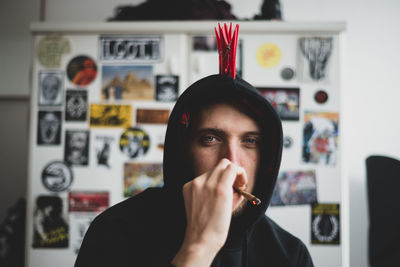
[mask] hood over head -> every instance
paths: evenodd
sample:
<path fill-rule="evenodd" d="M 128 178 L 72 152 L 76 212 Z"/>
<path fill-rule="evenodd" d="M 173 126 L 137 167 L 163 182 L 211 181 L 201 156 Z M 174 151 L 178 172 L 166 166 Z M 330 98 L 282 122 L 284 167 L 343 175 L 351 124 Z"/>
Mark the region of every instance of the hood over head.
<path fill-rule="evenodd" d="M 232 218 L 231 231 L 242 232 L 246 230 L 264 214 L 269 204 L 277 177 L 281 160 L 282 144 L 282 128 L 280 118 L 270 103 L 251 85 L 239 77 L 233 78 L 227 75 L 218 75 L 207 76 L 196 82 L 184 91 L 177 101 L 169 118 L 164 147 L 164 189 L 174 194 L 181 194 L 183 184 L 195 178 L 188 166 L 185 155 L 187 141 L 194 114 L 206 106 L 213 103 L 226 102 L 239 103 L 240 111 L 245 113 L 257 123 L 262 133 L 260 152 L 260 160 L 252 194 L 261 199 L 261 204 L 257 206 L 247 205 L 241 214 Z"/>

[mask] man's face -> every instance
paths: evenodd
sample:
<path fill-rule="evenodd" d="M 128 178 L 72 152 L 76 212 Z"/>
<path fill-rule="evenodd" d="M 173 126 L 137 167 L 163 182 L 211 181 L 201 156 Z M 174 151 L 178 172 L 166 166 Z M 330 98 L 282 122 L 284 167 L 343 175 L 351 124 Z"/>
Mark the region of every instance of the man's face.
<path fill-rule="evenodd" d="M 244 169 L 247 175 L 247 184 L 246 191 L 251 192 L 253 189 L 260 157 L 259 146 L 261 135 L 260 129 L 255 121 L 229 104 L 219 103 L 221 104 L 215 104 L 201 111 L 196 118 L 194 128 L 189 143 L 189 156 L 191 160 L 195 177 L 197 177 L 213 168 L 224 157 Z M 239 193 L 234 190 L 233 209 L 234 215 L 242 210 L 246 200 L 240 197 Z"/>

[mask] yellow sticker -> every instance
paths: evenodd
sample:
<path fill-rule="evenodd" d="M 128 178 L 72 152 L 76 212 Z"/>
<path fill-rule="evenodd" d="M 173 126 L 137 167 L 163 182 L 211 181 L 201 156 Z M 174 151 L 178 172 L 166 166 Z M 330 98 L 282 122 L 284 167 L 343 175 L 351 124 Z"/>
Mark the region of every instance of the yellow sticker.
<path fill-rule="evenodd" d="M 90 127 L 122 127 L 127 128 L 131 126 L 132 107 L 129 105 L 122 105 L 100 104 L 90 104 Z"/>
<path fill-rule="evenodd" d="M 275 67 L 280 61 L 281 59 L 281 52 L 278 46 L 272 43 L 268 43 L 263 45 L 258 48 L 256 56 L 257 60 L 257 61 L 262 67 L 269 68 Z"/>
<path fill-rule="evenodd" d="M 41 64 L 46 67 L 51 68 L 59 68 L 61 65 L 61 59 L 63 55 L 71 52 L 71 48 L 70 43 L 68 39 L 60 35 L 49 35 L 41 39 L 38 45 L 37 52 L 38 59 Z"/>

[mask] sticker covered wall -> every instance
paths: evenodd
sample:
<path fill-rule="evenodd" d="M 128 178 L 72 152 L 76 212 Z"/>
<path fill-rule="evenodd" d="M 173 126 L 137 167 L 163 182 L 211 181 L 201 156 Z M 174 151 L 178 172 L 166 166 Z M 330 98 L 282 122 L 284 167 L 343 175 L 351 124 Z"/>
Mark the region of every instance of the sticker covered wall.
<path fill-rule="evenodd" d="M 165 136 L 169 116 L 176 100 L 191 83 L 209 74 L 218 74 L 218 55 L 212 27 L 191 21 L 196 26 L 185 29 L 173 23 L 142 22 L 120 27 L 106 23 L 104 28 L 82 24 L 78 28 L 65 24 L 57 32 L 44 27 L 34 33 L 36 55 L 33 59 L 30 130 L 27 239 L 27 265 L 34 267 L 73 266 L 83 238 L 90 223 L 104 210 L 148 188 L 163 186 L 163 155 Z M 331 31 L 309 32 L 308 27 L 286 31 L 294 25 L 243 21 L 240 28 L 236 65 L 238 75 L 256 87 L 271 102 L 282 120 L 284 143 L 281 172 L 267 215 L 301 239 L 311 253 L 316 266 L 339 267 L 342 253 L 340 243 L 335 246 L 321 246 L 321 240 L 331 235 L 324 228 L 332 229 L 331 219 L 319 218 L 315 224 L 319 230 L 312 237 L 312 203 L 336 203 L 341 205 L 341 192 L 339 132 L 340 96 L 338 53 L 340 49 L 337 35 Z M 331 51 L 325 64 L 311 74 L 310 66 L 311 51 L 306 58 L 300 48 L 299 39 L 316 37 L 333 38 Z M 59 202 L 63 205 L 57 220 L 64 228 L 55 231 L 47 222 L 49 210 L 58 210 Z M 60 242 L 50 244 L 49 237 L 58 235 Z M 334 138 L 327 142 L 325 137 L 327 133 Z M 334 139 L 333 146 L 326 145 Z"/>

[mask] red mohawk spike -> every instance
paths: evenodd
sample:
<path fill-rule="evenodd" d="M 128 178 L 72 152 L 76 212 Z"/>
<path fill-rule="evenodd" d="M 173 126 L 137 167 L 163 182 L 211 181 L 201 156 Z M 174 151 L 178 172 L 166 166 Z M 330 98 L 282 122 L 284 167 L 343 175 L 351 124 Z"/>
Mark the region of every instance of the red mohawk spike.
<path fill-rule="evenodd" d="M 219 56 L 219 71 L 221 75 L 229 75 L 234 78 L 236 77 L 236 55 L 238 36 L 239 26 L 237 23 L 232 36 L 232 22 L 230 25 L 229 30 L 227 24 L 224 24 L 223 28 L 218 22 L 219 35 L 216 27 L 215 29 L 217 45 Z"/>

